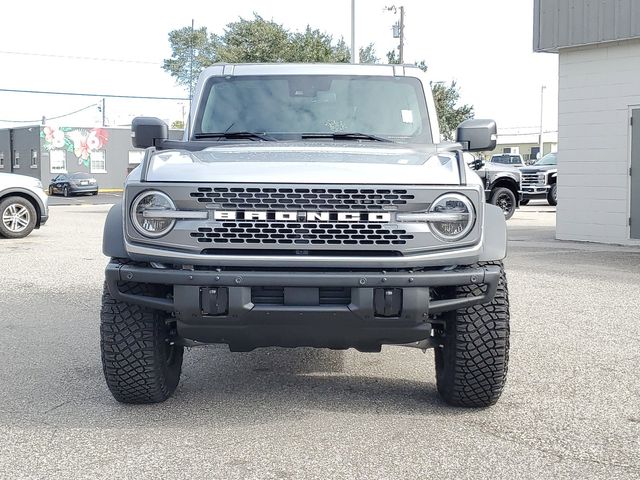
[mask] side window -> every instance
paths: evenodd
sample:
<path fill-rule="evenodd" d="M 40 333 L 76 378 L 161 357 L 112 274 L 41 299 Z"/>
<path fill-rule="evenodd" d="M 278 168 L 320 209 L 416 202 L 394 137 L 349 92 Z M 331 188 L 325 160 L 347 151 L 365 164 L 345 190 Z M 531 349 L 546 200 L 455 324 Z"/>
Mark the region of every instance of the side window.
<path fill-rule="evenodd" d="M 4 169 L 4 152 L 0 152 L 0 169 Z"/>
<path fill-rule="evenodd" d="M 99 150 L 91 153 L 91 160 L 90 169 L 91 173 L 106 173 L 106 159 L 104 150 Z"/>
<path fill-rule="evenodd" d="M 18 169 L 20 168 L 19 153 L 17 150 L 14 150 L 14 158 L 13 167 L 14 169 Z"/>
<path fill-rule="evenodd" d="M 63 150 L 50 150 L 50 173 L 67 173 L 66 156 L 66 152 Z M 58 177 L 62 177 L 60 174 Z"/>
<path fill-rule="evenodd" d="M 37 168 L 38 164 L 38 151 L 33 149 L 31 149 L 31 161 L 30 168 Z"/>

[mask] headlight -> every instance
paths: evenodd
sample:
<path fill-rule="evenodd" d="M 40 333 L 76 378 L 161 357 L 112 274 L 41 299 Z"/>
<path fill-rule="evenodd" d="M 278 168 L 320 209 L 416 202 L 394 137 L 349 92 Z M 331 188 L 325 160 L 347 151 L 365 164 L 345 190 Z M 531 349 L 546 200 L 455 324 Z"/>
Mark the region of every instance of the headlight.
<path fill-rule="evenodd" d="M 162 214 L 176 209 L 175 204 L 166 194 L 158 191 L 147 191 L 140 194 L 134 201 L 131 208 L 131 218 L 134 226 L 138 232 L 147 237 L 154 238 L 160 237 L 168 233 L 175 226 L 176 219 Z"/>
<path fill-rule="evenodd" d="M 475 219 L 474 208 L 472 202 L 465 196 L 460 194 L 450 193 L 441 196 L 433 202 L 429 210 L 429 224 L 431 229 L 435 236 L 445 241 L 456 241 L 466 236 L 473 227 Z"/>

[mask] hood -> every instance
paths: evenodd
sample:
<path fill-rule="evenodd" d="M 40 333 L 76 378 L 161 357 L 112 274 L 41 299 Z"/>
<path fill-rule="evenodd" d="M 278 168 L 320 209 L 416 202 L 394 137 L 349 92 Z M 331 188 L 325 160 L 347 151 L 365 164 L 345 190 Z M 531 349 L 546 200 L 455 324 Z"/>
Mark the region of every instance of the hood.
<path fill-rule="evenodd" d="M 532 165 L 534 166 L 530 166 L 520 169 L 521 173 L 530 173 L 545 172 L 551 170 L 557 170 L 557 165 L 542 165 L 538 166 Z"/>
<path fill-rule="evenodd" d="M 40 180 L 34 177 L 29 176 L 25 175 L 8 173 L 0 173 L 0 187 L 6 188 L 15 187 L 41 187 L 42 185 Z"/>
<path fill-rule="evenodd" d="M 488 162 L 483 166 L 487 171 L 494 172 L 502 172 L 511 173 L 517 175 L 522 171 L 521 168 L 519 168 L 507 165 L 504 165 Z"/>
<path fill-rule="evenodd" d="M 317 183 L 424 184 L 457 185 L 461 182 L 457 161 L 452 153 L 440 150 L 434 145 L 414 146 L 395 144 L 349 143 L 337 142 L 254 142 L 238 144 L 225 144 L 194 152 L 183 150 L 160 151 L 152 156 L 147 175 L 147 181 L 160 182 L 283 183 Z"/>

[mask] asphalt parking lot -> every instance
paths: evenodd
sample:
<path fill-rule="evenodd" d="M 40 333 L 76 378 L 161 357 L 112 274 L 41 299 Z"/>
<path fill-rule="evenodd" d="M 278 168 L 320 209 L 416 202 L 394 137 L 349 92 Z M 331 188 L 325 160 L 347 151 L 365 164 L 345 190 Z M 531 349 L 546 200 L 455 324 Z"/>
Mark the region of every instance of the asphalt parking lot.
<path fill-rule="evenodd" d="M 248 353 L 231 353 L 222 347 L 192 349 L 186 353 L 182 381 L 175 396 L 161 406 L 125 406 L 114 402 L 103 382 L 99 350 L 99 306 L 105 260 L 101 253 L 101 228 L 109 206 L 87 203 L 52 207 L 50 223 L 24 240 L 0 240 L 0 478 L 128 478 L 323 479 L 503 478 L 632 479 L 640 478 L 640 303 L 640 249 L 553 241 L 554 209 L 541 204 L 521 208 L 510 222 L 510 253 L 507 261 L 512 311 L 511 359 L 507 387 L 497 406 L 477 411 L 447 407 L 436 395 L 432 353 L 390 346 L 380 354 L 324 351 L 267 349 Z"/>

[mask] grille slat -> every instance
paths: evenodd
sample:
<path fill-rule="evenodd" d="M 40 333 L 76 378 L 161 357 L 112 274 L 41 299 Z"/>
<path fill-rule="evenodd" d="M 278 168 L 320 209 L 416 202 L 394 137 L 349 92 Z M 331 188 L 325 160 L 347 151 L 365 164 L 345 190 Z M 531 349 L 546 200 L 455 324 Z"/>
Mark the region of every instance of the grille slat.
<path fill-rule="evenodd" d="M 287 225 L 282 223 L 262 223 L 252 224 L 244 222 L 227 222 L 223 222 L 223 227 L 219 228 L 199 227 L 196 232 L 191 232 L 190 236 L 200 243 L 272 243 L 284 245 L 355 245 L 404 245 L 410 240 L 414 239 L 414 235 L 402 229 L 387 229 L 381 224 L 341 224 L 311 223 Z"/>
<path fill-rule="evenodd" d="M 415 196 L 404 189 L 396 189 L 320 188 L 264 188 L 248 187 L 220 188 L 200 187 L 195 191 L 190 193 L 190 197 L 201 203 L 221 207 L 227 209 L 243 210 L 278 209 L 294 209 L 302 207 L 306 209 L 344 211 L 353 210 L 370 211 L 393 210 L 414 200 Z"/>

